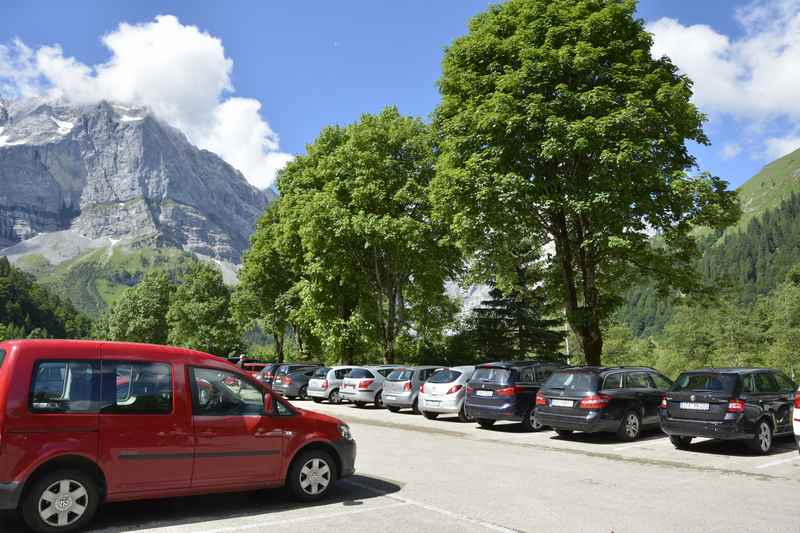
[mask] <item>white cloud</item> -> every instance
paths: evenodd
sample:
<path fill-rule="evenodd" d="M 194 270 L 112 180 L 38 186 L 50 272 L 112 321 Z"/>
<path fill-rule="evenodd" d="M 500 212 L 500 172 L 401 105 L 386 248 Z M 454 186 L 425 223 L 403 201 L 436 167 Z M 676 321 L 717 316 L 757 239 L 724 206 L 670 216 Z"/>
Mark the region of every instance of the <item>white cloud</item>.
<path fill-rule="evenodd" d="M 776 159 L 788 154 L 800 148 L 800 136 L 789 135 L 785 137 L 775 137 L 766 139 L 765 144 L 767 155 L 772 159 Z"/>
<path fill-rule="evenodd" d="M 715 114 L 724 114 L 740 121 L 749 132 L 761 129 L 781 128 L 780 123 L 800 121 L 800 106 L 798 102 L 800 87 L 800 0 L 756 0 L 735 11 L 735 16 L 743 31 L 741 36 L 731 38 L 706 25 L 686 26 L 671 18 L 663 18 L 647 25 L 647 29 L 654 34 L 653 56 L 667 55 L 694 83 L 694 100 L 702 110 Z M 773 144 L 758 152 L 774 154 L 778 145 L 785 146 L 779 138 Z"/>
<path fill-rule="evenodd" d="M 731 159 L 736 157 L 742 150 L 742 146 L 737 143 L 729 143 L 724 145 L 722 151 L 722 155 L 724 159 Z"/>
<path fill-rule="evenodd" d="M 112 54 L 106 63 L 90 66 L 65 55 L 60 46 L 45 46 L 33 51 L 18 40 L 10 46 L 0 46 L 0 91 L 14 95 L 29 96 L 37 91 L 79 102 L 106 100 L 147 106 L 160 118 L 180 129 L 197 145 L 215 152 L 243 173 L 252 184 L 264 189 L 273 182 L 277 171 L 291 159 L 291 155 L 279 151 L 279 138 L 260 114 L 261 104 L 257 100 L 230 96 L 234 89 L 231 82 L 232 60 L 226 57 L 221 40 L 192 26 L 182 25 L 175 16 L 158 16 L 151 22 L 134 25 L 123 23 L 114 31 L 104 36 L 102 41 Z"/>

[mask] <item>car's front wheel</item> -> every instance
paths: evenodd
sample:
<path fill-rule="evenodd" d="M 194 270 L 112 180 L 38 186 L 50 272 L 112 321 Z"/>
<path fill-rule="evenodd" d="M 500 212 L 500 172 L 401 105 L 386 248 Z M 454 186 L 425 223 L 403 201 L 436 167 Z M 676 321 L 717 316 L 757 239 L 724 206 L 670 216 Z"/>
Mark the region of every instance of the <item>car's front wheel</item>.
<path fill-rule="evenodd" d="M 298 392 L 298 394 L 297 398 L 301 400 L 308 400 L 309 398 L 307 392 L 307 387 L 303 385 Z"/>
<path fill-rule="evenodd" d="M 26 493 L 21 507 L 23 518 L 28 527 L 38 533 L 68 533 L 84 528 L 92 519 L 98 509 L 100 494 L 98 484 L 94 478 L 78 470 L 58 470 L 45 475 L 36 481 Z"/>
<path fill-rule="evenodd" d="M 766 454 L 771 450 L 773 437 L 772 427 L 767 420 L 760 420 L 756 427 L 756 432 L 754 438 L 749 441 L 748 442 L 750 448 L 757 453 L 762 454 Z"/>
<path fill-rule="evenodd" d="M 691 443 L 693 437 L 686 436 L 670 435 L 670 441 L 676 449 L 683 450 L 687 449 Z"/>
<path fill-rule="evenodd" d="M 300 454 L 293 462 L 287 477 L 286 484 L 291 493 L 298 499 L 302 501 L 313 501 L 323 498 L 329 493 L 337 478 L 336 463 L 328 453 L 322 450 L 310 450 Z"/>

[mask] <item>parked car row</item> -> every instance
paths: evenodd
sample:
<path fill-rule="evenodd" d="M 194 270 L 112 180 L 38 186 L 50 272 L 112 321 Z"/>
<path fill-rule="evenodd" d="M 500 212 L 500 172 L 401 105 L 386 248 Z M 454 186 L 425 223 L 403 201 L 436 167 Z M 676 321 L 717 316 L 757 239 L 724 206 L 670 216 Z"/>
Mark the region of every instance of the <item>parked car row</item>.
<path fill-rule="evenodd" d="M 677 449 L 685 449 L 695 437 L 745 441 L 756 453 L 769 453 L 775 437 L 794 433 L 800 449 L 800 394 L 794 381 L 778 370 L 765 368 L 711 368 L 682 373 L 675 382 L 650 367 L 570 367 L 550 361 L 511 361 L 448 368 L 424 366 L 319 367 L 309 383 L 309 395 L 316 401 L 351 402 L 359 408 L 371 403 L 395 413 L 404 408 L 433 420 L 442 414 L 455 414 L 463 421 L 474 421 L 483 428 L 490 428 L 498 421 L 519 421 L 529 432 L 552 428 L 561 438 L 568 438 L 575 432 L 615 434 L 622 441 L 635 441 L 647 430 L 662 430 Z"/>

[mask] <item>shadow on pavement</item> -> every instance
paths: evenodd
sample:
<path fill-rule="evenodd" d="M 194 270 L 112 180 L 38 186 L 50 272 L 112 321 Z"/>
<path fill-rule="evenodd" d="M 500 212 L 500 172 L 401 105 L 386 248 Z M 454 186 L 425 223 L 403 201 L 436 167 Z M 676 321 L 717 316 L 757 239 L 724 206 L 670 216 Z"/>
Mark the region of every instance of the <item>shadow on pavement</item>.
<path fill-rule="evenodd" d="M 685 451 L 688 453 L 695 453 L 715 455 L 721 455 L 742 457 L 747 456 L 756 456 L 760 455 L 750 449 L 744 441 L 703 440 L 704 441 L 693 441 Z M 797 453 L 797 447 L 794 440 L 794 436 L 788 436 L 774 437 L 773 446 L 769 453 L 761 456 L 765 457 L 779 456 L 791 453 Z"/>
<path fill-rule="evenodd" d="M 89 531 L 111 533 L 151 528 L 183 526 L 197 523 L 304 509 L 312 509 L 319 506 L 338 504 L 346 506 L 357 506 L 366 500 L 397 492 L 402 488 L 396 483 L 366 476 L 357 475 L 337 483 L 330 497 L 314 503 L 298 503 L 282 489 L 274 489 L 246 492 L 116 503 L 110 503 L 101 507 Z M 23 533 L 28 531 L 16 513 L 0 513 L 0 533 Z"/>
<path fill-rule="evenodd" d="M 552 439 L 559 441 L 567 441 L 580 442 L 589 444 L 622 446 L 628 444 L 644 443 L 650 441 L 659 441 L 667 438 L 667 435 L 656 429 L 652 429 L 643 431 L 639 439 L 635 441 L 625 441 L 620 439 L 613 433 L 586 433 L 576 432 L 566 437 L 559 436 L 553 432 Z"/>

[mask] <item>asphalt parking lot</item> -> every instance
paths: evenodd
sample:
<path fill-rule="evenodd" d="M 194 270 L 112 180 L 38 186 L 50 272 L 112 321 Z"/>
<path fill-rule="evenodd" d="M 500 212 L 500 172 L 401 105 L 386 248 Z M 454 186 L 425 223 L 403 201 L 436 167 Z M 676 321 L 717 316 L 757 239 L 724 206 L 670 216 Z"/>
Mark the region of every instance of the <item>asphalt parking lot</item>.
<path fill-rule="evenodd" d="M 585 531 L 589 532 L 732 531 L 800 532 L 800 514 L 797 495 L 800 490 L 800 458 L 792 438 L 777 439 L 772 454 L 756 457 L 739 444 L 697 440 L 688 451 L 677 451 L 661 433 L 647 433 L 641 441 L 625 445 L 611 436 L 578 434 L 565 441 L 552 432 L 524 433 L 518 424 L 499 424 L 489 431 L 447 416 L 433 421 L 404 412 L 395 414 L 382 410 L 300 402 L 296 405 L 335 415 L 349 423 L 358 444 L 357 475 L 338 484 L 332 498 L 314 505 L 299 505 L 278 490 L 107 505 L 100 509 L 94 532 L 206 533 L 327 531 L 348 532 L 437 531 Z M 19 519 L 10 514 L 0 518 L 0 532 L 23 532 Z"/>

